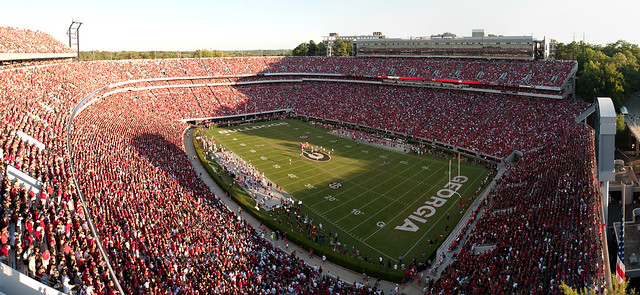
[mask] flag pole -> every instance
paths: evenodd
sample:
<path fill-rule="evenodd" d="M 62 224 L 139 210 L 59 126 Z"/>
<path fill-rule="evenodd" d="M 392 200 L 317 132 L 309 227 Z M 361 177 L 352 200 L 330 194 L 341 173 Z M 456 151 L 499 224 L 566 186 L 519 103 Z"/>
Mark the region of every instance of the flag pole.
<path fill-rule="evenodd" d="M 458 155 L 458 178 L 460 175 L 460 152 Z"/>
<path fill-rule="evenodd" d="M 451 167 L 452 159 L 450 159 L 449 166 L 449 172 L 448 174 L 449 178 L 449 182 L 451 182 Z"/>
<path fill-rule="evenodd" d="M 624 250 L 624 233 L 625 211 L 626 207 L 625 200 L 625 191 L 623 191 L 622 198 L 622 215 L 619 234 L 618 239 L 618 249 L 616 267 L 616 278 L 619 285 L 623 284 L 626 278 L 626 268 L 624 262 L 625 251 Z M 623 188 L 624 190 L 624 185 Z"/>

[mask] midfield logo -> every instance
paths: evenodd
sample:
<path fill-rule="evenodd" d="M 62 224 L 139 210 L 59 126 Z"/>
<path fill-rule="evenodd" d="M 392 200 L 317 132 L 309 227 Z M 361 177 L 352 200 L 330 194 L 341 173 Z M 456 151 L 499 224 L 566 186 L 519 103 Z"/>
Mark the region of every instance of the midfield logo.
<path fill-rule="evenodd" d="M 302 153 L 304 157 L 310 160 L 321 162 L 325 162 L 331 160 L 331 156 L 324 152 L 320 151 L 310 152 L 305 150 Z"/>

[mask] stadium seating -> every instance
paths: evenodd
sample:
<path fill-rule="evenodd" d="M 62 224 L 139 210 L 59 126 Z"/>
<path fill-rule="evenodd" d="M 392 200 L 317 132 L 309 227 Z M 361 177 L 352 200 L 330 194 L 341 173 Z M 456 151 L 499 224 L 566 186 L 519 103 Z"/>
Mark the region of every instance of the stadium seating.
<path fill-rule="evenodd" d="M 525 156 L 507 169 L 472 235 L 457 259 L 431 287 L 432 292 L 554 293 L 561 279 L 576 286 L 594 285 L 602 276 L 597 216 L 597 193 L 593 179 L 593 134 L 572 119 L 589 105 L 565 101 L 536 100 L 503 94 L 474 94 L 453 90 L 320 82 L 161 89 L 119 93 L 100 100 L 83 111 L 74 121 L 71 142 L 78 180 L 89 207 L 84 209 L 73 181 L 66 143 L 69 110 L 90 93 L 105 85 L 134 79 L 290 72 L 409 76 L 469 79 L 505 83 L 527 82 L 531 85 L 558 86 L 575 64 L 571 62 L 497 61 L 442 59 L 362 59 L 315 57 L 303 58 L 264 57 L 258 58 L 228 58 L 84 62 L 0 71 L 0 147 L 3 153 L 3 163 L 21 170 L 44 183 L 41 193 L 30 192 L 13 185 L 4 174 L 0 188 L 2 200 L 0 227 L 3 233 L 0 256 L 28 275 L 63 291 L 73 287 L 107 293 L 115 291 L 88 227 L 86 217 L 88 208 L 119 280 L 127 293 L 295 293 L 368 293 L 374 290 L 333 280 L 292 255 L 273 248 L 259 231 L 237 217 L 201 182 L 190 165 L 182 144 L 183 118 L 226 115 L 291 107 L 300 114 L 364 125 L 430 139 L 505 158 L 515 149 L 525 151 Z M 496 251 L 474 256 L 473 246 L 496 243 Z M 45 145 L 43 150 L 19 136 L 18 130 Z M 141 82 L 139 86 L 183 84 L 187 82 Z"/>
<path fill-rule="evenodd" d="M 601 291 L 599 283 L 604 277 L 604 267 L 601 257 L 600 243 L 602 223 L 596 220 L 599 213 L 598 192 L 594 184 L 594 150 L 592 132 L 583 126 L 567 125 L 566 129 L 556 137 L 555 142 L 541 149 L 528 153 L 519 161 L 509 166 L 507 172 L 491 195 L 488 207 L 472 234 L 453 264 L 448 267 L 432 289 L 434 294 L 439 290 L 453 290 L 457 293 L 486 294 L 516 293 L 539 294 L 559 293 L 557 286 L 561 280 L 571 286 L 591 286 Z M 481 245 L 496 245 L 496 249 L 486 254 L 474 254 L 473 248 Z"/>
<path fill-rule="evenodd" d="M 10 27 L 0 27 L 0 53 L 75 53 L 72 49 L 58 41 L 48 34 L 43 32 L 26 29 L 22 29 Z"/>

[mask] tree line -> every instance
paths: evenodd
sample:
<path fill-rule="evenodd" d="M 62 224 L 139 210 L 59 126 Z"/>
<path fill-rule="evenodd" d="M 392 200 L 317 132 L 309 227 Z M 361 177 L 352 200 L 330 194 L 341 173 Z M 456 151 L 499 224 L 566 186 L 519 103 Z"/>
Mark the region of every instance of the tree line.
<path fill-rule="evenodd" d="M 603 45 L 574 42 L 566 44 L 558 43 L 556 47 L 556 59 L 578 60 L 578 71 L 576 75 L 576 93 L 578 97 L 592 103 L 596 97 L 603 96 L 611 97 L 618 111 L 624 104 L 626 98 L 640 91 L 640 47 L 636 44 L 632 44 L 623 40 Z"/>
<path fill-rule="evenodd" d="M 181 58 L 201 58 L 224 57 L 275 56 L 291 56 L 293 52 L 289 49 L 271 50 L 247 50 L 227 51 L 217 50 L 200 49 L 193 51 L 101 51 L 97 50 L 93 51 L 80 51 L 80 61 L 103 60 L 114 60 L 137 59 L 158 59 Z"/>
<path fill-rule="evenodd" d="M 292 56 L 327 56 L 327 47 L 323 42 L 315 43 L 315 41 L 311 40 L 307 43 L 302 43 L 295 48 L 292 52 Z M 331 56 L 352 56 L 353 40 L 346 42 L 341 39 L 337 39 L 331 47 L 332 52 Z"/>

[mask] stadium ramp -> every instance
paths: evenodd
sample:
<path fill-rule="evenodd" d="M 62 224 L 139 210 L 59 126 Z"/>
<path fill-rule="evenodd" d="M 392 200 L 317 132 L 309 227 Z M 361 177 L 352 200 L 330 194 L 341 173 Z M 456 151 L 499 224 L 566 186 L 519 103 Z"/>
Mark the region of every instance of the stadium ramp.
<path fill-rule="evenodd" d="M 575 118 L 575 122 L 579 123 L 580 122 L 584 121 L 589 116 L 596 111 L 597 104 L 593 103 L 595 104 L 593 104 L 583 112 L 580 114 Z"/>

